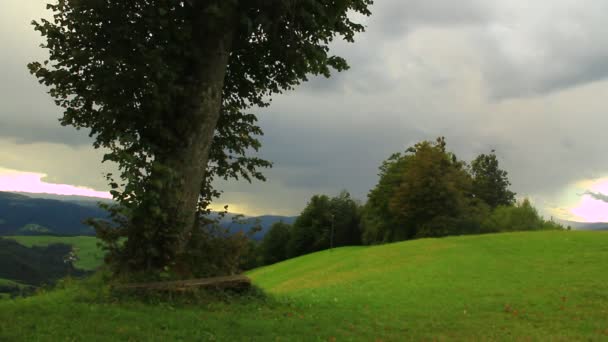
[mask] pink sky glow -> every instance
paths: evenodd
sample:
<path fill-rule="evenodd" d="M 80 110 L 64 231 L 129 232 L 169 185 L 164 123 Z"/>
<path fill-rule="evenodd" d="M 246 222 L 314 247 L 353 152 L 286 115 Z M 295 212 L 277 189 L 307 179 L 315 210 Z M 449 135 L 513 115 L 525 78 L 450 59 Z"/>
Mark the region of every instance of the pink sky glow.
<path fill-rule="evenodd" d="M 41 180 L 48 175 L 45 174 L 21 172 L 17 171 L 8 171 L 2 172 L 0 169 L 0 191 L 2 191 L 36 193 L 41 193 L 61 195 L 70 195 L 92 197 L 112 199 L 112 197 L 109 192 L 96 191 L 89 188 L 63 184 L 47 183 Z"/>
<path fill-rule="evenodd" d="M 597 199 L 587 194 L 584 194 L 576 206 L 570 209 L 570 212 L 577 217 L 577 220 L 587 222 L 608 222 L 608 203 Z M 595 193 L 608 194 L 608 179 L 603 178 L 601 179 L 592 181 L 582 182 L 581 188 Z"/>
<path fill-rule="evenodd" d="M 584 195 L 580 203 L 575 207 L 571 209 L 571 213 L 582 219 L 583 221 L 588 222 L 608 222 L 608 203 L 595 199 L 588 195 Z"/>

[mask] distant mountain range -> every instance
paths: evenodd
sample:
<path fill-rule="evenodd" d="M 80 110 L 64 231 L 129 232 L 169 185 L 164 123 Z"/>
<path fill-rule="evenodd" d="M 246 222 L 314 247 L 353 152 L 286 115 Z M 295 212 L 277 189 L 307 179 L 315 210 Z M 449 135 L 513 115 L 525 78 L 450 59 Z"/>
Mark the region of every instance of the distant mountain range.
<path fill-rule="evenodd" d="M 64 235 L 68 236 L 87 235 L 95 235 L 94 230 L 82 222 L 89 218 L 108 218 L 107 212 L 97 206 L 98 202 L 112 203 L 112 201 L 103 199 L 75 196 L 66 196 L 47 194 L 39 194 L 0 192 L 0 236 L 17 235 Z M 219 223 L 232 232 L 247 232 L 254 226 L 259 225 L 262 229 L 251 237 L 256 240 L 261 240 L 272 224 L 281 221 L 291 224 L 295 221 L 296 217 L 292 217 L 269 215 L 254 217 L 245 217 L 237 222 L 233 222 L 234 214 L 228 214 Z"/>
<path fill-rule="evenodd" d="M 232 218 L 237 215 L 230 214 L 220 221 L 220 225 L 226 228 L 233 233 L 239 232 L 248 233 L 254 226 L 258 226 L 262 229 L 251 236 L 253 240 L 261 240 L 275 222 L 283 222 L 289 224 L 293 224 L 297 217 L 280 216 L 272 215 L 266 215 L 254 217 L 246 217 L 233 223 Z"/>
<path fill-rule="evenodd" d="M 57 200 L 63 202 L 67 202 L 81 205 L 85 206 L 89 206 L 98 207 L 99 202 L 110 204 L 114 202 L 110 199 L 99 198 L 93 197 L 88 197 L 72 195 L 62 195 L 39 193 L 30 193 L 20 192 L 15 194 L 23 195 L 32 198 L 42 199 Z"/>
<path fill-rule="evenodd" d="M 36 198 L 14 193 L 0 192 L 0 235 L 38 235 L 42 234 L 61 235 L 95 235 L 94 230 L 82 222 L 88 218 L 107 218 L 107 213 L 100 208 L 90 205 L 89 206 L 71 202 L 48 199 Z"/>
<path fill-rule="evenodd" d="M 589 223 L 564 220 L 558 220 L 558 223 L 560 223 L 566 227 L 570 226 L 571 228 L 575 230 L 596 231 L 602 231 L 607 230 L 608 232 L 608 223 L 598 222 Z"/>

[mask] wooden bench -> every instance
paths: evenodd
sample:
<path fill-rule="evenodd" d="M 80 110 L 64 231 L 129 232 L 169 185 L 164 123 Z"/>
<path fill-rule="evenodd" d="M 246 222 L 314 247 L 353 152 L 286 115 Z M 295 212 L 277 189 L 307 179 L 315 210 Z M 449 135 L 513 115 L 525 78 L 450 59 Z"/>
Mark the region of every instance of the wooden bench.
<path fill-rule="evenodd" d="M 247 277 L 243 275 L 234 275 L 232 276 L 228 276 L 209 278 L 178 281 L 159 282 L 149 283 L 141 283 L 127 284 L 115 286 L 116 289 L 125 290 L 147 290 L 177 292 L 184 292 L 199 289 L 227 289 L 239 291 L 243 291 L 249 289 L 251 286 L 251 280 Z"/>

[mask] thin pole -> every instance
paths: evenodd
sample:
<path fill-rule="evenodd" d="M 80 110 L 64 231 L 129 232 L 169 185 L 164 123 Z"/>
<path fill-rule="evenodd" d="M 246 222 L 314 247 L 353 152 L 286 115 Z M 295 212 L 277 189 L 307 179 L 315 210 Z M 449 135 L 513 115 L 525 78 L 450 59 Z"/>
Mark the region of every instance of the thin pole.
<path fill-rule="evenodd" d="M 330 246 L 330 252 L 333 248 L 334 230 L 334 214 L 331 215 L 332 219 L 331 229 Z"/>

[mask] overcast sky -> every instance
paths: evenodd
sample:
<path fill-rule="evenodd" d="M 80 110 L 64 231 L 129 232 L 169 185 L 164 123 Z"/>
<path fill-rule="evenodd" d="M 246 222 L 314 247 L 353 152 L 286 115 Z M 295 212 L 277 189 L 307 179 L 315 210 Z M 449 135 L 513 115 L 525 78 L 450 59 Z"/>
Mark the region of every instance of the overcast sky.
<path fill-rule="evenodd" d="M 274 162 L 275 167 L 267 172 L 268 182 L 220 184 L 227 191 L 218 204 L 229 203 L 234 211 L 250 214 L 298 214 L 312 194 L 334 194 L 345 188 L 362 201 L 377 181 L 377 167 L 392 153 L 404 150 L 417 141 L 445 136 L 450 149 L 462 159 L 469 160 L 478 154 L 495 150 L 518 195 L 530 197 L 545 215 L 580 220 L 608 220 L 608 204 L 584 192 L 608 193 L 608 169 L 606 129 L 608 121 L 605 99 L 608 94 L 608 0 L 495 0 L 376 0 L 372 17 L 366 20 L 367 32 L 358 36 L 355 44 L 335 43 L 333 51 L 349 60 L 352 69 L 328 79 L 319 78 L 275 99 L 272 106 L 258 113 L 264 131 L 262 156 Z M 45 15 L 44 0 L 4 0 L 0 18 L 0 175 L 25 173 L 38 174 L 44 182 L 86 187 L 99 191 L 108 191 L 102 173 L 112 168 L 100 164 L 102 151 L 94 151 L 86 134 L 58 124 L 59 111 L 45 91 L 27 71 L 26 62 L 44 59 L 40 38 L 29 24 L 31 20 Z"/>

